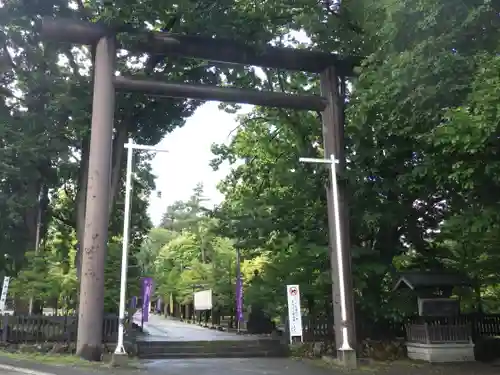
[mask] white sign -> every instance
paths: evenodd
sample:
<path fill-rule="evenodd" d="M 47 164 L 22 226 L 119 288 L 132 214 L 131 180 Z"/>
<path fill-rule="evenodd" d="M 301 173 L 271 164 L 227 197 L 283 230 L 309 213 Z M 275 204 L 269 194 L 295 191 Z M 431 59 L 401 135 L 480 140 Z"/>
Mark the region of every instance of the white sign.
<path fill-rule="evenodd" d="M 8 288 L 10 281 L 10 277 L 5 276 L 4 278 L 1 295 L 0 296 L 0 310 L 2 313 L 5 309 L 6 300 L 7 298 Z"/>
<path fill-rule="evenodd" d="M 303 342 L 303 331 L 301 314 L 300 297 L 299 285 L 287 285 L 287 296 L 288 306 L 289 320 L 290 342 L 292 342 L 292 338 L 299 336 Z"/>
<path fill-rule="evenodd" d="M 200 291 L 194 293 L 194 308 L 196 311 L 211 310 L 212 308 L 212 290 L 210 289 L 208 290 Z"/>

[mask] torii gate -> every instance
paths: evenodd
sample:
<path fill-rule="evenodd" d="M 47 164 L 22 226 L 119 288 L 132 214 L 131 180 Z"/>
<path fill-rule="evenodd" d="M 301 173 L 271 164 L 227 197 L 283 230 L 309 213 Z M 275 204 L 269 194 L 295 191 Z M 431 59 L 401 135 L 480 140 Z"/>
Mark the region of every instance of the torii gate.
<path fill-rule="evenodd" d="M 120 30 L 112 27 L 80 20 L 44 18 L 42 23 L 41 34 L 47 40 L 74 44 L 95 46 L 94 87 L 84 241 L 81 264 L 81 286 L 77 346 L 77 353 L 87 360 L 100 360 L 103 312 L 105 250 L 107 245 L 110 176 L 115 99 L 115 90 L 141 91 L 152 95 L 243 103 L 300 110 L 321 111 L 325 155 L 334 154 L 340 161 L 336 171 L 345 172 L 344 125 L 345 79 L 352 75 L 354 67 L 360 63 L 360 57 L 341 58 L 335 54 L 297 49 L 267 46 L 263 47 L 254 47 L 229 40 L 154 32 L 135 32 L 131 42 L 125 42 L 120 47 L 131 51 L 170 56 L 198 58 L 211 61 L 315 73 L 319 73 L 321 82 L 321 96 L 309 95 L 298 95 L 233 88 L 152 81 L 115 75 L 116 35 Z M 350 254 L 342 254 L 346 289 L 347 319 L 342 322 L 339 299 L 339 286 L 332 195 L 331 178 L 327 193 L 333 304 L 335 323 L 335 334 L 337 345 L 342 341 L 342 327 L 348 327 L 351 348 L 355 348 L 355 335 Z M 339 197 L 341 208 L 341 232 L 345 249 L 350 249 L 346 190 L 342 183 L 339 187 Z M 341 358 L 356 354 L 343 351 L 338 348 Z M 346 360 L 352 364 L 352 357 Z"/>

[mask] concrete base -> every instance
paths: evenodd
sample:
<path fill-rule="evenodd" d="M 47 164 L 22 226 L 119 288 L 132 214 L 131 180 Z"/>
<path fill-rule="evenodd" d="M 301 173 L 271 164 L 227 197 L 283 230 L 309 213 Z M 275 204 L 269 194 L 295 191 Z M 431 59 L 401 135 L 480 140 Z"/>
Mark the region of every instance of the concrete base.
<path fill-rule="evenodd" d="M 474 343 L 455 343 L 431 344 L 407 343 L 407 351 L 409 359 L 417 360 L 421 360 L 433 363 L 469 362 L 475 361 L 474 348 Z"/>
<path fill-rule="evenodd" d="M 111 366 L 116 367 L 124 367 L 128 366 L 129 360 L 129 358 L 127 354 L 125 353 L 121 354 L 113 353 L 111 360 Z"/>
<path fill-rule="evenodd" d="M 357 355 L 355 350 L 337 350 L 337 360 L 339 365 L 345 368 L 350 369 L 356 369 L 357 367 Z"/>
<path fill-rule="evenodd" d="M 331 365 L 342 367 L 348 369 L 357 369 L 358 363 L 356 352 L 353 350 L 345 351 L 337 350 L 337 357 L 325 355 L 322 356 L 322 360 Z"/>

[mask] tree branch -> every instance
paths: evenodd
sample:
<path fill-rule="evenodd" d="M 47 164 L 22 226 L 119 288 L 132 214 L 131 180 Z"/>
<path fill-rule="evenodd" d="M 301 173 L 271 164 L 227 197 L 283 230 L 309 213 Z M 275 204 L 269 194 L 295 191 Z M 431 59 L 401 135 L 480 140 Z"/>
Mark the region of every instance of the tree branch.
<path fill-rule="evenodd" d="M 342 17 L 340 7 L 340 2 L 336 4 L 333 0 L 323 0 L 322 4 L 326 9 L 328 13 L 336 18 L 343 24 L 349 28 L 352 31 L 358 34 L 362 34 L 364 33 L 363 29 L 350 20 L 346 16 Z"/>
<path fill-rule="evenodd" d="M 70 65 L 74 75 L 78 76 L 76 77 L 81 77 L 80 72 L 79 74 L 79 69 L 78 65 L 75 60 L 73 53 L 72 54 L 71 50 L 69 46 L 64 48 L 64 54 L 68 59 Z"/>
<path fill-rule="evenodd" d="M 18 69 L 17 68 L 17 64 L 14 61 L 9 51 L 8 52 L 8 47 L 5 34 L 4 35 L 4 39 L 2 45 L 3 45 L 3 49 L 5 54 L 5 58 L 8 64 L 14 70 Z"/>
<path fill-rule="evenodd" d="M 77 6 L 78 6 L 78 10 L 80 14 L 83 19 L 88 20 L 91 18 L 91 14 L 90 13 L 85 7 L 83 0 L 76 0 Z"/>
<path fill-rule="evenodd" d="M 53 212 L 51 212 L 53 218 L 54 218 L 63 224 L 73 229 L 75 228 L 75 223 L 68 219 L 60 215 Z"/>
<path fill-rule="evenodd" d="M 0 96 L 3 96 L 12 98 L 17 100 L 21 102 L 22 102 L 26 101 L 24 99 L 17 96 L 9 89 L 6 87 L 0 87 Z"/>

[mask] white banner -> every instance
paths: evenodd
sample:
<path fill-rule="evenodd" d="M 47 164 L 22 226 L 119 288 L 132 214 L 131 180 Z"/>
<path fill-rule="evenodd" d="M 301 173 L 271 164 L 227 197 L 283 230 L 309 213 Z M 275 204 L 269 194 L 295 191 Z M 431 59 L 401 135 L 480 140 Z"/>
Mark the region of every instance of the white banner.
<path fill-rule="evenodd" d="M 211 310 L 212 308 L 212 290 L 210 289 L 194 293 L 194 308 L 196 311 Z"/>
<path fill-rule="evenodd" d="M 287 294 L 289 319 L 290 342 L 294 336 L 300 336 L 302 342 L 303 338 L 303 331 L 301 314 L 300 297 L 299 285 L 287 285 Z"/>
<path fill-rule="evenodd" d="M 9 284 L 10 282 L 10 277 L 5 276 L 3 282 L 2 291 L 0 297 L 0 312 L 3 312 L 5 309 L 6 302 Z"/>

